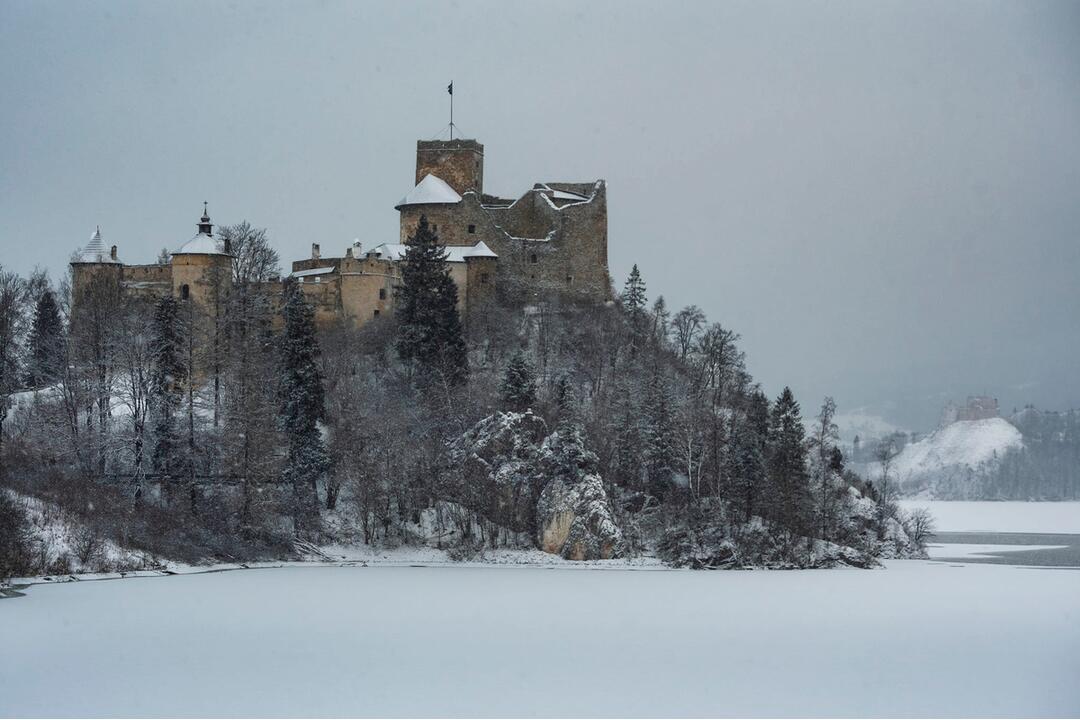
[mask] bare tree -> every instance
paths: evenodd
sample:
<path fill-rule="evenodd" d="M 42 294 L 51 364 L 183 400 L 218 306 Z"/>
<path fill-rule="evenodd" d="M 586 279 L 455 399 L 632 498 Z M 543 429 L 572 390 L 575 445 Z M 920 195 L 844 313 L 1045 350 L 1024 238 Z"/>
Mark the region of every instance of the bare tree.
<path fill-rule="evenodd" d="M 836 410 L 835 401 L 830 397 L 825 397 L 808 442 L 811 450 L 812 481 L 817 495 L 817 510 L 820 536 L 824 539 L 829 539 L 834 521 L 833 512 L 833 479 L 836 463 L 835 453 L 838 452 L 839 436 L 838 427 L 834 421 Z"/>
<path fill-rule="evenodd" d="M 921 550 L 925 549 L 928 540 L 935 534 L 935 520 L 928 508 L 916 508 L 906 515 L 904 526 L 911 541 Z"/>
<path fill-rule="evenodd" d="M 671 321 L 676 349 L 681 359 L 686 359 L 697 340 L 699 334 L 704 326 L 706 318 L 704 312 L 694 304 L 684 308 L 674 315 Z"/>
<path fill-rule="evenodd" d="M 878 495 L 877 516 L 878 531 L 879 539 L 883 538 L 885 533 L 885 526 L 888 519 L 895 516 L 897 508 L 895 501 L 897 492 L 891 476 L 892 464 L 898 453 L 894 441 L 887 438 L 880 443 L 875 452 L 875 457 L 879 464 L 880 474 L 876 486 Z"/>
<path fill-rule="evenodd" d="M 17 379 L 19 375 L 19 350 L 26 323 L 27 288 L 25 283 L 16 273 L 6 272 L 0 267 L 0 479 L 3 479 L 3 449 L 4 423 L 8 413 L 11 395 L 17 387 Z"/>

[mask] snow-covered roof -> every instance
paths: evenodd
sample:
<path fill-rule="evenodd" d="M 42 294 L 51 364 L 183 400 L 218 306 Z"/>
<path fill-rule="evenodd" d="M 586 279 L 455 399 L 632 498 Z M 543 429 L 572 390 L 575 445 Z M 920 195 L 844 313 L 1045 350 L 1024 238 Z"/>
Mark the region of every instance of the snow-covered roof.
<path fill-rule="evenodd" d="M 329 274 L 335 271 L 335 267 L 331 266 L 327 267 L 322 267 L 299 271 L 290 272 L 290 277 L 295 278 Z"/>
<path fill-rule="evenodd" d="M 486 244 L 481 241 L 473 246 L 446 246 L 447 261 L 455 263 L 465 262 L 466 258 L 473 257 L 498 257 Z M 399 243 L 387 243 L 378 246 L 370 252 L 384 259 L 398 261 L 404 258 L 408 245 Z"/>
<path fill-rule="evenodd" d="M 98 263 L 119 264 L 120 261 L 111 257 L 110 252 L 105 246 L 102 240 L 100 232 L 100 228 L 97 228 L 86 246 L 79 254 L 79 258 L 78 262 L 87 263 Z"/>
<path fill-rule="evenodd" d="M 211 255 L 228 255 L 224 248 L 224 243 L 218 239 L 204 233 L 199 233 L 192 238 L 171 254 L 174 255 L 190 255 L 194 254 Z"/>
<path fill-rule="evenodd" d="M 431 204 L 452 204 L 459 203 L 462 198 L 456 191 L 440 178 L 428 173 L 394 208 L 399 209 L 405 206 Z"/>
<path fill-rule="evenodd" d="M 498 255 L 492 251 L 482 240 L 464 253 L 464 257 L 484 257 L 497 258 Z"/>
<path fill-rule="evenodd" d="M 556 189 L 552 191 L 552 198 L 558 200 L 583 201 L 588 200 L 588 197 L 583 195 L 571 192 Z"/>

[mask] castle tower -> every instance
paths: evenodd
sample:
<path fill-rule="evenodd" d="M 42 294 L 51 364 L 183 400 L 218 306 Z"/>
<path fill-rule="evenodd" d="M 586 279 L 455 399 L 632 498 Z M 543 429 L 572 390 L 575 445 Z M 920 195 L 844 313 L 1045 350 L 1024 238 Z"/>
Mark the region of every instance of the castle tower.
<path fill-rule="evenodd" d="M 213 227 L 204 202 L 204 212 L 197 225 L 197 234 L 171 254 L 173 296 L 183 300 L 192 300 L 209 308 L 219 306 L 224 292 L 231 286 L 231 266 L 232 256 L 228 244 L 213 236 Z"/>
<path fill-rule="evenodd" d="M 77 302 L 91 284 L 98 280 L 106 280 L 120 285 L 123 267 L 117 256 L 117 246 L 113 246 L 107 251 L 102 239 L 99 225 L 85 247 L 79 251 L 71 262 L 72 270 L 72 284 L 73 296 Z"/>
<path fill-rule="evenodd" d="M 472 190 L 478 194 L 483 194 L 483 170 L 484 148 L 478 141 L 469 139 L 444 141 L 417 141 L 415 184 L 419 184 L 427 175 L 434 175 L 444 181 L 460 195 Z"/>

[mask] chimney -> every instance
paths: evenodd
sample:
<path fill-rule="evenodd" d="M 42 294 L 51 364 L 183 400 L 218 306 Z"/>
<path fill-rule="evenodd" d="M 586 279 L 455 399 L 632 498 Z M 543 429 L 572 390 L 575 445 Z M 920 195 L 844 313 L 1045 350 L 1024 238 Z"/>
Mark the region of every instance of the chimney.
<path fill-rule="evenodd" d="M 231 249 L 231 239 L 227 237 L 223 239 L 223 249 L 225 254 L 230 255 L 232 254 Z"/>
<path fill-rule="evenodd" d="M 346 250 L 346 258 L 352 259 L 353 257 L 353 251 L 352 247 L 348 247 Z"/>
<path fill-rule="evenodd" d="M 317 261 L 320 257 L 320 247 L 318 243 L 312 243 L 312 259 Z"/>
<path fill-rule="evenodd" d="M 112 245 L 110 251 L 110 256 L 111 260 L 116 261 L 117 259 L 117 247 L 116 245 Z"/>

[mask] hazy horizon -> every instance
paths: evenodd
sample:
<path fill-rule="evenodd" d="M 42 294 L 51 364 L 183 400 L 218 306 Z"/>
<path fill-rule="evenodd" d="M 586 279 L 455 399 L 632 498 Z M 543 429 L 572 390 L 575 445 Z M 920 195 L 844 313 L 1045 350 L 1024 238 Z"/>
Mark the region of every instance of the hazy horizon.
<path fill-rule="evenodd" d="M 1028 402 L 1054 410 L 1080 406 L 1080 288 L 1080 4 L 1066 2 L 569 4 L 419 3 L 386 4 L 50 3 L 0 1 L 0 218 L 0 265 L 24 274 L 41 265 L 57 278 L 97 225 L 126 263 L 146 263 L 192 236 L 204 199 L 216 224 L 248 221 L 266 228 L 286 267 L 318 241 L 328 255 L 358 238 L 368 247 L 397 238 L 395 202 L 412 187 L 416 140 L 439 136 L 448 122 L 447 82 L 455 82 L 455 123 L 485 145 L 485 191 L 516 198 L 536 182 L 608 180 L 610 269 L 617 290 L 635 262 L 647 281 L 650 300 L 663 293 L 672 311 L 690 302 L 741 335 L 751 371 L 771 396 L 790 384 L 808 417 L 831 394 L 845 413 L 861 408 L 915 430 L 934 424 L 944 401 L 982 392 L 999 397 L 1004 411 Z"/>

